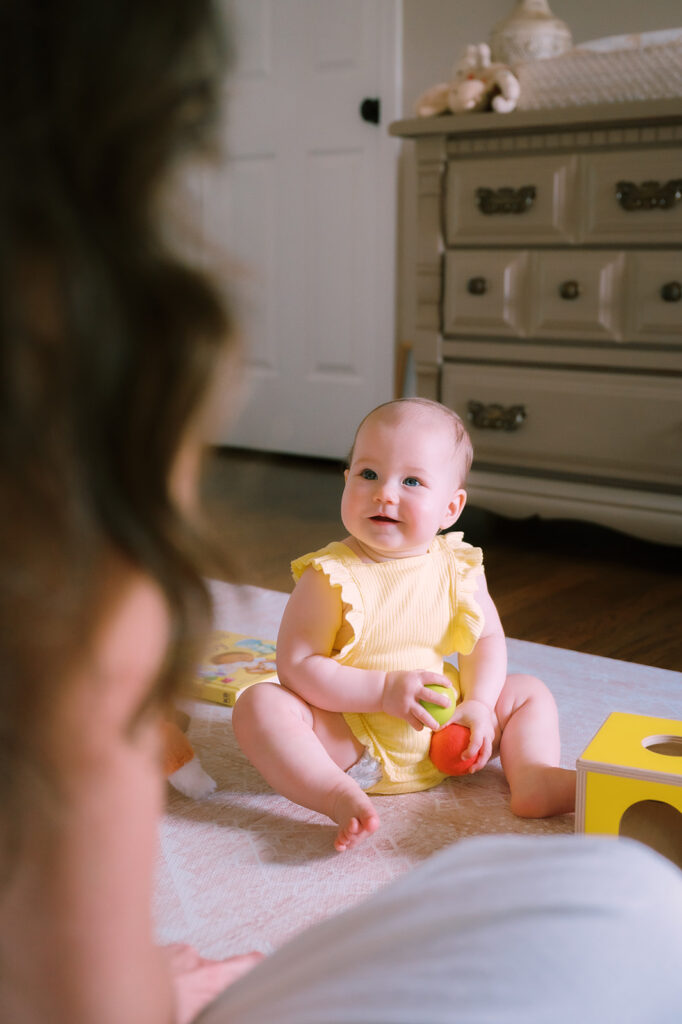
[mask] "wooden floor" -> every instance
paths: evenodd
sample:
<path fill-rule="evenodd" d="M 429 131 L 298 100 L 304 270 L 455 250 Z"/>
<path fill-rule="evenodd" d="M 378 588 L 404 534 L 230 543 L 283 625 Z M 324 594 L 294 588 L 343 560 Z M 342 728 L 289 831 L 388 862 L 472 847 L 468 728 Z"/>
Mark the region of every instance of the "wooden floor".
<path fill-rule="evenodd" d="M 510 637 L 678 671 L 682 671 L 682 549 L 646 543 L 596 526 L 568 521 L 510 520 L 473 508 L 466 508 L 459 522 L 467 540 L 483 549 L 489 588 Z M 291 591 L 290 560 L 344 535 L 338 512 L 343 482 L 343 466 L 332 461 L 257 454 L 221 448 L 208 460 L 204 482 L 204 502 L 212 523 L 225 538 L 242 582 L 280 591 Z M 216 569 L 213 575 L 237 577 Z"/>

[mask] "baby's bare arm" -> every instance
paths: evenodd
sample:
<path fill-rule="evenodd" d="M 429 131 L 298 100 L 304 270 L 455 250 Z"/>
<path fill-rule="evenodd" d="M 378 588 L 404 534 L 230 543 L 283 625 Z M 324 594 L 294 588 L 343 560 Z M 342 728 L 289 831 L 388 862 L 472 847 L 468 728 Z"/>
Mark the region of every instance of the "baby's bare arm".
<path fill-rule="evenodd" d="M 476 600 L 484 615 L 484 624 L 482 632 L 471 653 L 459 656 L 460 683 L 463 699 L 477 700 L 487 705 L 491 710 L 495 707 L 507 675 L 507 657 L 505 636 L 497 610 L 488 590 L 485 577 L 480 576 L 476 593 Z"/>
<path fill-rule="evenodd" d="M 424 727 L 437 728 L 437 723 L 418 701 L 425 699 L 447 706 L 447 698 L 426 688 L 425 683 L 450 684 L 442 675 L 429 672 L 388 672 L 363 669 L 341 664 L 332 657 L 335 640 L 342 622 L 342 609 L 340 589 L 330 586 L 321 573 L 309 567 L 302 575 L 286 606 L 277 640 L 277 668 L 280 681 L 311 705 L 328 711 L 366 713 L 382 711 L 404 719 L 416 729 Z"/>
<path fill-rule="evenodd" d="M 482 633 L 470 654 L 458 656 L 462 700 L 451 721 L 460 722 L 471 730 L 470 744 L 462 756 L 469 757 L 480 755 L 472 771 L 481 769 L 491 756 L 495 732 L 494 710 L 506 679 L 507 669 L 506 641 L 498 612 L 488 591 L 485 576 L 480 576 L 476 599 L 484 615 L 485 621 Z"/>
<path fill-rule="evenodd" d="M 334 642 L 342 621 L 342 610 L 340 590 L 330 586 L 324 576 L 315 569 L 308 568 L 300 578 L 285 608 L 277 640 L 277 670 L 280 681 L 310 704 L 325 710 L 367 712 L 380 710 L 385 674 L 378 671 L 367 671 L 341 665 L 332 658 Z"/>

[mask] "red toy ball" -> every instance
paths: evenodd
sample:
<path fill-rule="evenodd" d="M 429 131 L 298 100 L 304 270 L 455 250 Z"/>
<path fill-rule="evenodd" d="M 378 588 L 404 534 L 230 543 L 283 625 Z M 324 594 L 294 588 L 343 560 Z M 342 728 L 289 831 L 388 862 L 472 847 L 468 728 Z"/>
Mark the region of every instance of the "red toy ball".
<path fill-rule="evenodd" d="M 463 760 L 461 755 L 469 744 L 470 732 L 468 728 L 457 723 L 453 723 L 443 729 L 433 733 L 430 746 L 430 758 L 437 769 L 445 775 L 458 775 L 466 773 L 471 766 L 476 762 L 477 756 Z"/>

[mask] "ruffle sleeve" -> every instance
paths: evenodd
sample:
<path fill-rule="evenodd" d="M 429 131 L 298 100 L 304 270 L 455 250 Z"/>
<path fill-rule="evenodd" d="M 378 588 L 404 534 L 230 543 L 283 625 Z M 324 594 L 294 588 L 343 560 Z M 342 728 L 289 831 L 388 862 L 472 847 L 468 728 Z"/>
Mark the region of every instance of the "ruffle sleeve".
<path fill-rule="evenodd" d="M 341 593 L 343 623 L 339 634 L 343 639 L 342 647 L 333 654 L 341 661 L 355 645 L 361 633 L 364 619 L 364 605 L 360 591 L 349 567 L 349 562 L 357 560 L 357 556 L 342 542 L 333 542 L 324 548 L 297 558 L 291 564 L 291 569 L 294 580 L 298 581 L 305 570 L 310 567 L 324 574 L 330 586 L 339 588 Z"/>
<path fill-rule="evenodd" d="M 453 532 L 442 535 L 439 539 L 444 545 L 453 563 L 455 578 L 455 610 L 453 626 L 453 634 L 454 650 L 465 655 L 472 651 L 483 629 L 485 621 L 483 613 L 475 597 L 479 577 L 483 575 L 483 559 L 481 550 L 464 541 L 462 532 Z"/>

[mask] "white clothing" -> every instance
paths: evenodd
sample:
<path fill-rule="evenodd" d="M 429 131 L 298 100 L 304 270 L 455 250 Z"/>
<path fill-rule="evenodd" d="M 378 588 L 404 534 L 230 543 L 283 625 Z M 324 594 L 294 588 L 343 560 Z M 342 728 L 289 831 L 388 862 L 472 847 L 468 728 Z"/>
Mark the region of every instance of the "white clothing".
<path fill-rule="evenodd" d="M 682 871 L 640 843 L 623 838 L 564 836 L 490 836 L 464 840 L 438 854 L 359 905 L 299 934 L 232 986 L 197 1018 L 200 1024 L 577 1024 L 679 1024 L 682 1019 Z"/>

